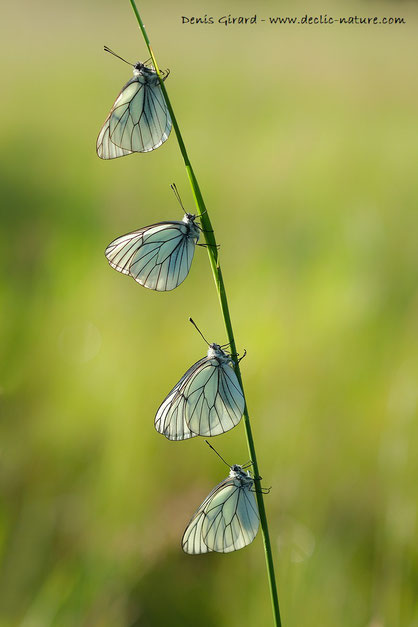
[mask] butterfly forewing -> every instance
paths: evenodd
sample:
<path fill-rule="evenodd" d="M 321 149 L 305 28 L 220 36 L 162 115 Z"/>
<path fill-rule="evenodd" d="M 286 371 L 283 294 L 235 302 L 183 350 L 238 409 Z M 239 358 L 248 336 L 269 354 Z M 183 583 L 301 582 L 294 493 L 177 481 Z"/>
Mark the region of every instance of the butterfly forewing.
<path fill-rule="evenodd" d="M 142 242 L 143 230 L 139 230 L 122 236 L 113 241 L 106 249 L 105 254 L 111 266 L 118 271 L 128 275 L 130 264 L 136 252 L 138 247 Z"/>
<path fill-rule="evenodd" d="M 170 440 L 182 440 L 190 438 L 196 435 L 190 431 L 184 419 L 184 398 L 178 394 L 175 388 L 161 405 L 156 416 L 155 423 L 155 428 Z"/>
<path fill-rule="evenodd" d="M 164 435 L 170 440 L 181 440 L 194 437 L 198 434 L 191 432 L 185 420 L 185 407 L 186 401 L 182 392 L 182 388 L 184 383 L 190 376 L 206 359 L 206 357 L 197 362 L 187 371 L 165 399 L 158 409 L 155 419 L 155 427 L 158 432 Z"/>
<path fill-rule="evenodd" d="M 205 518 L 205 507 L 210 501 L 212 497 L 218 489 L 223 483 L 223 482 L 214 488 L 206 498 L 192 517 L 183 535 L 182 542 L 182 547 L 185 552 L 191 554 L 197 554 L 206 553 L 211 551 L 203 541 L 202 528 Z"/>
<path fill-rule="evenodd" d="M 109 127 L 107 123 L 109 116 L 105 122 L 100 132 L 97 142 L 97 153 L 100 158 L 105 159 L 111 159 L 116 158 L 130 154 L 132 154 L 133 150 L 126 150 L 117 146 L 110 140 Z"/>
<path fill-rule="evenodd" d="M 205 517 L 203 511 L 198 511 L 195 515 L 184 533 L 182 541 L 182 547 L 185 552 L 189 554 L 203 554 L 211 551 L 203 541 L 202 532 L 202 527 Z"/>

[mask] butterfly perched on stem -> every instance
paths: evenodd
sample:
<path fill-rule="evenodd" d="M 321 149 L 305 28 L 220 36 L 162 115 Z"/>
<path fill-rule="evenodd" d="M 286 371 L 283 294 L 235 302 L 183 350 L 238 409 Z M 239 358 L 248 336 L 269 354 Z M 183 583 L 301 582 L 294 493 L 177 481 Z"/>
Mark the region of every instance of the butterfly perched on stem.
<path fill-rule="evenodd" d="M 108 245 L 105 251 L 106 258 L 111 266 L 118 271 L 131 276 L 143 286 L 156 291 L 169 291 L 174 289 L 184 281 L 190 269 L 201 228 L 195 221 L 197 216 L 186 212 L 175 184 L 170 185 L 184 213 L 183 221 L 165 221 L 150 225 L 117 238 Z"/>
<path fill-rule="evenodd" d="M 243 393 L 234 369 L 232 357 L 217 343 L 208 343 L 208 354 L 191 366 L 170 392 L 160 406 L 155 417 L 155 429 L 170 440 L 184 440 L 198 435 L 208 437 L 222 434 L 236 426 L 243 415 L 245 403 Z"/>
<path fill-rule="evenodd" d="M 243 548 L 254 540 L 259 528 L 259 515 L 255 495 L 254 480 L 250 473 L 245 471 L 246 466 L 232 465 L 227 464 L 230 468 L 229 476 L 219 483 L 210 493 L 199 507 L 191 519 L 184 533 L 182 540 L 182 547 L 185 552 L 191 554 L 200 554 L 214 551 L 223 553 L 227 553 Z M 209 445 L 219 456 L 226 463 L 213 447 Z"/>
<path fill-rule="evenodd" d="M 134 77 L 126 83 L 114 103 L 102 127 L 98 137 L 96 149 L 99 157 L 103 159 L 113 159 L 136 152 L 148 152 L 154 150 L 160 146 L 167 140 L 171 130 L 172 123 L 165 99 L 160 84 L 157 72 L 139 61 L 135 64 L 130 63 L 105 46 L 105 50 L 133 67 Z M 163 76 L 163 80 L 167 79 L 168 73 Z"/>
<path fill-rule="evenodd" d="M 185 213 L 182 221 L 167 221 L 157 223 L 119 237 L 110 243 L 106 248 L 105 255 L 110 265 L 119 272 L 129 275 L 146 288 L 158 291 L 169 291 L 174 289 L 183 282 L 189 273 L 199 235 L 199 228 L 195 223 L 196 215 Z"/>

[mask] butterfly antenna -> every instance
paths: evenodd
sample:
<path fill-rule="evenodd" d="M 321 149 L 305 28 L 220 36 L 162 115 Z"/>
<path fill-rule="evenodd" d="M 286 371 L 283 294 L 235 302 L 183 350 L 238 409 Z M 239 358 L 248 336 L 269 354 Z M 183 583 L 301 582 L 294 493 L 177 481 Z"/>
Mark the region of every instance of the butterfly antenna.
<path fill-rule="evenodd" d="M 206 339 L 203 334 L 197 326 L 193 319 L 190 317 L 189 316 L 189 321 L 191 322 L 203 339 L 208 345 L 209 346 L 210 344 Z"/>
<path fill-rule="evenodd" d="M 208 441 L 209 440 L 205 440 L 206 443 L 218 456 L 229 468 L 231 468 L 231 464 L 230 466 L 226 461 L 218 452 Z"/>
<path fill-rule="evenodd" d="M 176 186 L 174 182 L 170 186 L 176 197 L 183 211 L 186 213 L 184 206 L 181 199 L 180 195 Z"/>
<path fill-rule="evenodd" d="M 105 51 L 109 53 L 118 58 L 124 62 L 134 67 L 135 64 L 133 64 L 123 58 L 110 49 L 109 47 L 105 45 L 104 48 Z"/>

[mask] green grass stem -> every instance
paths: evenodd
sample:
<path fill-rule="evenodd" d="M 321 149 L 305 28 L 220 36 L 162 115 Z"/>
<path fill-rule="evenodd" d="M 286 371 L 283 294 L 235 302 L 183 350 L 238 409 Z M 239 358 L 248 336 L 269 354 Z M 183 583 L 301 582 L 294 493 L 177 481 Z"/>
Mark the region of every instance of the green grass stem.
<path fill-rule="evenodd" d="M 219 260 L 218 250 L 215 235 L 203 197 L 191 163 L 158 65 L 142 20 L 134 0 L 130 0 L 134 12 L 154 66 L 158 74 L 162 91 L 165 98 L 191 187 L 195 203 L 198 209 L 210 263 L 221 308 L 223 318 L 235 366 L 235 371 L 245 396 L 244 390 L 230 314 L 226 292 Z M 281 622 L 274 566 L 267 519 L 260 482 L 260 477 L 255 447 L 246 400 L 243 418 L 249 454 L 252 461 L 255 478 L 256 492 L 266 560 L 268 579 L 271 597 L 274 621 L 275 627 L 281 627 Z"/>

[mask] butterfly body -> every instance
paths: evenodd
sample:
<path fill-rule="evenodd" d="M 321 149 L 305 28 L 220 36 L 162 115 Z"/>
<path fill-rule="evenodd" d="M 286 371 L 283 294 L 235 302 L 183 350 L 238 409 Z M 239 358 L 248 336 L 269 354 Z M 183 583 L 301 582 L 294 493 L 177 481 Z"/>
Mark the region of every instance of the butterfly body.
<path fill-rule="evenodd" d="M 115 101 L 102 127 L 97 140 L 97 155 L 103 159 L 112 159 L 136 152 L 149 152 L 159 147 L 167 140 L 171 130 L 171 120 L 160 84 L 157 72 L 138 61 L 133 67 L 134 77 L 125 84 Z"/>
<path fill-rule="evenodd" d="M 229 476 L 217 485 L 206 498 L 194 514 L 184 533 L 182 541 L 182 547 L 185 552 L 191 554 L 200 554 L 214 551 L 226 553 L 238 550 L 252 542 L 256 535 L 259 527 L 259 518 L 258 509 L 254 493 L 254 481 L 249 472 L 245 472 L 242 466 L 236 464 L 231 466 Z"/>
<path fill-rule="evenodd" d="M 186 213 L 181 221 L 169 221 L 156 223 L 119 237 L 109 244 L 105 252 L 106 257 L 113 268 L 120 272 L 131 276 L 143 286 L 156 291 L 170 291 L 184 281 L 190 269 L 195 249 L 200 233 L 199 228 L 195 223 L 196 215 Z"/>
<path fill-rule="evenodd" d="M 220 364 L 225 363 L 231 363 L 231 356 L 226 353 L 222 350 L 221 346 L 215 343 L 209 345 L 207 357 L 210 359 L 217 359 Z"/>
<path fill-rule="evenodd" d="M 155 420 L 155 428 L 166 437 L 171 440 L 184 440 L 198 435 L 208 437 L 221 434 L 231 429 L 238 424 L 241 419 L 244 409 L 244 399 L 242 391 L 233 367 L 231 356 L 222 349 L 220 345 L 214 343 L 209 345 L 207 356 L 192 365 L 168 395 L 158 409 Z"/>
<path fill-rule="evenodd" d="M 248 483 L 252 486 L 254 481 L 248 470 L 246 473 L 243 469 L 243 466 L 235 464 L 232 465 L 230 470 L 229 477 L 239 480 L 242 483 Z"/>

